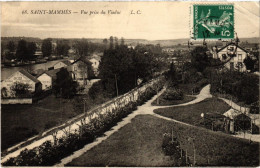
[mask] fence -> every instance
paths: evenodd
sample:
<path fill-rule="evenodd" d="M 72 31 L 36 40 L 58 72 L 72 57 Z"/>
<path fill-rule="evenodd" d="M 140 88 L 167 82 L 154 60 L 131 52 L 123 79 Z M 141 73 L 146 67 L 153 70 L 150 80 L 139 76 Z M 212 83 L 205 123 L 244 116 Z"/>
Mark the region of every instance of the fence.
<path fill-rule="evenodd" d="M 117 109 L 126 106 L 131 102 L 137 101 L 140 96 L 144 95 L 148 87 L 156 88 L 154 89 L 157 90 L 159 84 L 163 78 L 164 77 L 159 77 L 157 78 L 152 80 L 137 88 L 136 88 L 125 94 L 115 98 L 99 106 L 98 107 L 78 116 L 75 118 L 67 122 L 62 125 L 49 130 L 43 133 L 43 134 L 31 139 L 22 144 L 20 144 L 8 150 L 7 153 L 2 159 L 1 164 L 5 163 L 8 159 L 13 158 L 14 158 L 20 155 L 21 151 L 26 150 L 24 149 L 31 150 L 42 145 L 45 141 L 50 141 L 55 144 L 55 140 L 63 137 L 67 137 L 71 134 L 75 133 L 76 132 L 80 132 L 80 129 L 83 123 L 88 123 L 93 119 L 97 117 L 101 114 L 103 114 Z"/>

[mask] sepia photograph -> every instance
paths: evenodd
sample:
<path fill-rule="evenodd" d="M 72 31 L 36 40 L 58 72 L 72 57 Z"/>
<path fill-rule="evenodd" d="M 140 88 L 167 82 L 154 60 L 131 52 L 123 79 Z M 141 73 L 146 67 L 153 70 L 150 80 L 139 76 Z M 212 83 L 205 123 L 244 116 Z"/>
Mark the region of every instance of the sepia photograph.
<path fill-rule="evenodd" d="M 259 74 L 260 30 L 260 1 L 89 1 L 10 1 L 0 2 L 1 54 L 1 153 L 1 167 L 177 167 L 260 167 L 260 153 Z"/>

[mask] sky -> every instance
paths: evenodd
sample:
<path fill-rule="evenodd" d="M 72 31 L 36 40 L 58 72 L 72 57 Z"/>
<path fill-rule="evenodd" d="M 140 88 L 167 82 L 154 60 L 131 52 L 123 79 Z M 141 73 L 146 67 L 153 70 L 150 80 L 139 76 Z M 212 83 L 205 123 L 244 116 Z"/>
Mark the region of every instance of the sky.
<path fill-rule="evenodd" d="M 190 27 L 189 23 L 191 18 L 190 11 L 191 2 L 185 2 L 176 1 L 172 2 L 1 2 L 1 37 L 11 37 L 22 36 L 26 37 L 53 38 L 108 38 L 111 36 L 123 37 L 129 39 L 139 39 L 156 40 L 171 39 L 190 38 Z M 235 29 L 239 37 L 259 37 L 259 25 L 260 15 L 259 2 L 232 2 L 235 6 Z M 30 14 L 31 10 L 70 10 L 71 14 Z M 108 14 L 108 10 L 120 12 L 120 14 Z M 89 11 L 97 11 L 99 14 L 90 15 Z M 131 14 L 131 10 L 136 13 L 139 9 L 139 14 Z M 81 14 L 82 10 L 89 13 L 85 14 Z M 100 14 L 102 9 L 107 14 Z M 28 14 L 22 14 L 26 9 Z M 220 2 L 225 5 L 228 2 Z M 215 2 L 206 2 L 208 4 Z"/>

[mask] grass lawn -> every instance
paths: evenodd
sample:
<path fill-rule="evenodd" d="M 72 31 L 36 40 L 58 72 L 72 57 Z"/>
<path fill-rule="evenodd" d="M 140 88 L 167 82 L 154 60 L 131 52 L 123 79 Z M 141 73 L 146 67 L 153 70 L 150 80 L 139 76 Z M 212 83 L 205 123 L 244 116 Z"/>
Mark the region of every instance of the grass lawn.
<path fill-rule="evenodd" d="M 57 125 L 64 121 L 77 115 L 74 111 L 73 106 L 71 100 L 57 98 L 53 95 L 51 95 L 31 105 L 1 105 L 1 146 L 2 150 L 12 146 L 22 141 L 47 129 Z"/>
<path fill-rule="evenodd" d="M 196 99 L 196 97 L 188 96 L 189 95 L 184 95 L 184 99 L 182 100 L 169 100 L 163 99 L 164 93 L 159 97 L 159 104 L 157 104 L 157 100 L 153 101 L 152 104 L 152 105 L 157 106 L 173 105 L 181 104 L 189 102 L 195 99 Z"/>
<path fill-rule="evenodd" d="M 228 105 L 223 101 L 216 98 L 210 98 L 212 99 L 207 99 L 201 102 L 194 104 L 185 106 L 175 107 L 163 108 L 154 110 L 154 112 L 160 115 L 171 118 L 187 123 L 194 125 L 199 125 L 199 124 L 201 120 L 201 113 L 214 113 L 223 114 L 228 110 L 230 109 L 230 106 Z"/>
<path fill-rule="evenodd" d="M 174 135 L 180 143 L 182 149 L 186 150 L 191 161 L 193 161 L 193 146 L 188 140 L 189 137 L 193 137 L 196 151 L 196 166 L 208 166 L 212 165 L 217 166 L 255 166 L 259 165 L 259 143 L 253 143 L 249 144 L 249 142 L 245 140 L 232 137 L 223 133 L 211 131 L 200 127 L 194 128 L 158 118 L 150 115 L 140 115 L 133 119 L 131 123 L 126 125 L 117 132 L 112 135 L 106 140 L 93 148 L 67 165 L 65 166 L 144 166 L 174 166 L 174 162 L 169 157 L 164 155 L 161 147 L 164 133 L 170 133 L 173 131 Z"/>

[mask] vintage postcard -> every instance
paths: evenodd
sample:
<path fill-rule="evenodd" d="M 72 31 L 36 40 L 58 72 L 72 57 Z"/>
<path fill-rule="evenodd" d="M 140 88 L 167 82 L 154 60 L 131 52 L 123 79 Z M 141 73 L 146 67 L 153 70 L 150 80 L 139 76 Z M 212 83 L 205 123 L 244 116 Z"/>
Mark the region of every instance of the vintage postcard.
<path fill-rule="evenodd" d="M 259 158 L 260 128 L 259 97 L 260 8 L 258 1 L 213 1 L 157 1 L 149 2 L 123 1 L 83 2 L 79 1 L 27 2 L 1 2 L 1 166 L 6 167 L 32 166 L 37 167 L 107 167 L 190 167 L 227 166 L 260 167 Z"/>

